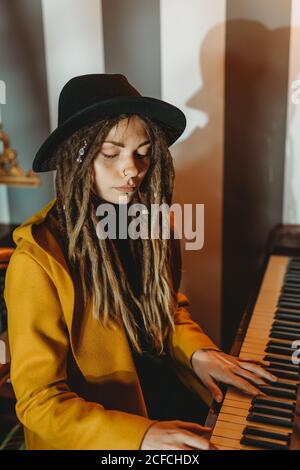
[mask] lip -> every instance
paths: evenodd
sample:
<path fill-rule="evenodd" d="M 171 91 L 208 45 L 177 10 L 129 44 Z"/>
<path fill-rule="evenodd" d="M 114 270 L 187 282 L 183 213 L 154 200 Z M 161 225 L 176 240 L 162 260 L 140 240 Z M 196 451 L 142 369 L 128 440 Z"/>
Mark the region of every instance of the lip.
<path fill-rule="evenodd" d="M 122 192 L 133 192 L 135 191 L 137 187 L 135 186 L 123 186 L 121 187 L 117 187 L 113 188 L 116 189 Z"/>

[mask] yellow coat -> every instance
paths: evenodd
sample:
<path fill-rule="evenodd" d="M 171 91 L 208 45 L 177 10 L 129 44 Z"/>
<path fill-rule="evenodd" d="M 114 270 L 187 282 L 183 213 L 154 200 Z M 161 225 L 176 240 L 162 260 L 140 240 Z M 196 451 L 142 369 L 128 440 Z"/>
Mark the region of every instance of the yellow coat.
<path fill-rule="evenodd" d="M 78 307 L 76 292 L 62 252 L 52 232 L 43 222 L 55 202 L 56 198 L 14 230 L 13 239 L 17 246 L 12 256 L 7 270 L 4 296 L 8 312 L 8 330 L 11 359 L 11 379 L 17 400 L 16 413 L 24 428 L 26 449 L 32 450 L 49 449 L 82 449 L 135 450 L 139 449 L 146 431 L 154 421 L 148 417 L 140 384 L 127 338 L 123 328 L 118 326 L 113 329 L 104 328 L 93 318 L 90 310 L 82 312 Z M 188 299 L 178 291 L 178 307 L 175 314 L 176 330 L 170 337 L 170 353 L 176 373 L 186 386 L 200 395 L 207 403 L 210 399 L 210 395 L 193 371 L 190 361 L 192 353 L 199 348 L 208 348 L 218 349 L 191 318 L 188 309 Z"/>

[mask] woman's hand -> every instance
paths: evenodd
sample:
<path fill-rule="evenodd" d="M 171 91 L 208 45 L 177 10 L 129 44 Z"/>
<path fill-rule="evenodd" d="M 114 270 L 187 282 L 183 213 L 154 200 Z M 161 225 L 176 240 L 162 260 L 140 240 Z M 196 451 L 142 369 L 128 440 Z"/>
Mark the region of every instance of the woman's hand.
<path fill-rule="evenodd" d="M 198 424 L 177 420 L 173 420 L 171 421 L 160 421 L 156 422 L 149 427 L 145 435 L 141 445 L 141 450 L 196 450 L 194 449 L 203 450 L 217 450 L 216 446 L 209 442 L 209 437 L 211 430 L 211 428 L 204 427 Z"/>
<path fill-rule="evenodd" d="M 261 367 L 269 364 L 269 362 L 250 359 L 243 359 L 232 356 L 220 351 L 208 350 L 204 350 L 198 349 L 192 356 L 191 362 L 194 371 L 201 381 L 210 391 L 217 402 L 221 402 L 223 398 L 222 392 L 216 382 L 222 382 L 234 386 L 240 390 L 252 396 L 262 395 L 267 396 L 256 387 L 267 384 L 264 379 L 271 381 L 277 381 L 277 378 Z"/>

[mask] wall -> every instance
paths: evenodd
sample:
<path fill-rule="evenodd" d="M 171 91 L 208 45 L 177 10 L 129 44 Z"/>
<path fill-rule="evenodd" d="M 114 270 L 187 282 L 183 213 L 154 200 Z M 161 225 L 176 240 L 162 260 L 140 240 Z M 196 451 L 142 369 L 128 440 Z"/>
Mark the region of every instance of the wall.
<path fill-rule="evenodd" d="M 106 73 L 120 73 L 125 75 L 129 81 L 134 86 L 144 95 L 160 98 L 161 94 L 160 65 L 160 4 L 158 0 L 118 0 L 102 0 L 103 20 L 103 27 L 105 58 L 105 69 Z"/>
<path fill-rule="evenodd" d="M 11 141 L 11 147 L 15 149 L 22 168 L 27 171 L 31 168 L 33 158 L 38 147 L 48 133 L 49 128 L 45 62 L 44 57 L 41 5 L 39 1 L 25 0 L 1 0 L 0 27 L 1 31 L 0 52 L 0 78 L 6 82 L 6 104 L 1 107 L 4 129 Z M 0 223 L 20 223 L 41 208 L 53 195 L 53 185 L 51 175 L 43 175 L 41 188 L 0 187 Z"/>
<path fill-rule="evenodd" d="M 295 91 L 292 87 L 293 82 L 300 79 L 300 4 L 299 0 L 292 0 L 291 17 L 290 51 L 289 58 L 289 76 L 287 96 L 288 113 L 287 120 L 285 158 L 285 172 L 284 195 L 284 202 L 283 223 L 288 224 L 300 224 L 300 136 L 299 132 L 300 124 L 300 104 L 295 104 L 292 100 L 292 96 Z"/>

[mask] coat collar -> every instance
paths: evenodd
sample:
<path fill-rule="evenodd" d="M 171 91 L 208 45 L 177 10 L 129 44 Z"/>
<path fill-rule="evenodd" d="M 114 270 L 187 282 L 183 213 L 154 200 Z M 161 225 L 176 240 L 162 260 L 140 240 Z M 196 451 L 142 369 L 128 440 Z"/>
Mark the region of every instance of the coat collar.
<path fill-rule="evenodd" d="M 68 268 L 62 252 L 53 234 L 42 225 L 44 223 L 48 214 L 55 204 L 57 199 L 55 197 L 49 202 L 39 211 L 24 222 L 13 231 L 13 240 L 17 246 L 22 244 L 28 242 L 42 250 L 46 254 L 50 256 L 62 267 L 68 272 Z M 38 231 L 41 236 L 34 236 L 34 227 L 39 226 L 40 230 Z"/>

